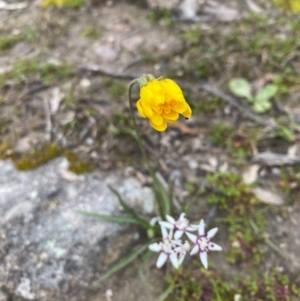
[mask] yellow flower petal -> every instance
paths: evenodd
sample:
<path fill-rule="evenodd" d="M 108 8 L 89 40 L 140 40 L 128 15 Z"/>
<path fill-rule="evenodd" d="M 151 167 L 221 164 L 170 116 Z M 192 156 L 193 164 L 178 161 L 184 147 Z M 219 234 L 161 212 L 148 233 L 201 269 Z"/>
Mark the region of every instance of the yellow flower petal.
<path fill-rule="evenodd" d="M 142 108 L 144 115 L 149 118 L 153 115 L 153 111 L 150 105 L 146 102 L 141 99 L 140 104 Z"/>
<path fill-rule="evenodd" d="M 188 110 L 189 106 L 188 105 L 185 101 L 179 101 L 181 102 L 177 102 L 177 104 L 172 106 L 172 110 L 174 110 L 176 112 L 181 113 L 181 114 L 187 110 Z"/>
<path fill-rule="evenodd" d="M 169 79 L 165 79 L 160 81 L 165 93 L 172 99 L 175 100 L 184 100 L 183 94 L 182 91 L 178 85 L 173 81 Z"/>
<path fill-rule="evenodd" d="M 175 123 L 176 121 L 177 120 L 172 120 L 164 119 L 169 123 Z"/>
<path fill-rule="evenodd" d="M 188 104 L 187 103 L 188 109 L 181 114 L 186 118 L 190 118 L 192 114 L 192 111 Z"/>
<path fill-rule="evenodd" d="M 163 117 L 162 116 L 155 113 L 152 113 L 154 114 L 150 117 L 152 118 L 149 118 L 153 124 L 157 125 L 161 125 L 164 121 Z"/>
<path fill-rule="evenodd" d="M 156 113 L 160 115 L 162 113 L 162 109 L 161 106 L 152 106 L 152 110 Z"/>
<path fill-rule="evenodd" d="M 178 112 L 176 112 L 172 110 L 170 112 L 166 114 L 167 113 L 162 113 L 163 117 L 169 121 L 176 121 L 179 117 L 179 116 Z"/>
<path fill-rule="evenodd" d="M 159 81 L 157 80 L 153 80 L 155 81 L 150 82 L 149 89 L 152 89 L 153 94 L 153 98 L 151 100 L 154 105 L 156 105 L 163 104 L 165 101 L 165 94 L 163 89 Z"/>
<path fill-rule="evenodd" d="M 163 104 L 165 101 L 165 94 L 163 89 L 160 84 L 158 80 L 154 80 L 152 81 L 147 83 L 147 85 L 146 85 L 141 88 L 140 96 L 143 101 L 155 106 L 161 104 Z"/>
<path fill-rule="evenodd" d="M 180 114 L 187 118 L 191 118 L 192 111 L 190 107 L 187 102 L 186 102 L 181 89 L 173 80 L 169 79 L 149 79 L 142 84 L 141 85 L 140 99 L 137 103 L 137 108 L 141 116 L 145 118 L 146 117 L 148 118 L 150 123 L 153 128 L 159 131 L 164 131 L 167 127 L 167 122 L 173 123 L 178 119 Z"/>
<path fill-rule="evenodd" d="M 161 132 L 166 130 L 167 126 L 167 124 L 165 120 L 162 121 L 164 122 L 160 125 L 157 125 L 153 123 L 152 122 L 150 118 L 149 122 L 150 120 L 150 125 L 156 130 Z"/>
<path fill-rule="evenodd" d="M 173 92 L 177 94 L 183 94 L 181 89 L 176 82 L 170 79 L 166 79 L 164 80 Z"/>
<path fill-rule="evenodd" d="M 171 107 L 168 103 L 164 103 L 166 104 L 161 105 L 163 109 L 163 112 L 167 114 L 171 111 Z"/>
<path fill-rule="evenodd" d="M 139 100 L 136 105 L 140 115 L 144 118 L 146 118 L 146 116 L 143 111 L 141 104 L 141 100 Z"/>
<path fill-rule="evenodd" d="M 153 94 L 151 89 L 149 89 L 149 82 L 147 85 L 142 87 L 140 93 L 140 98 L 144 101 L 149 103 L 150 102 L 152 97 L 153 97 Z"/>

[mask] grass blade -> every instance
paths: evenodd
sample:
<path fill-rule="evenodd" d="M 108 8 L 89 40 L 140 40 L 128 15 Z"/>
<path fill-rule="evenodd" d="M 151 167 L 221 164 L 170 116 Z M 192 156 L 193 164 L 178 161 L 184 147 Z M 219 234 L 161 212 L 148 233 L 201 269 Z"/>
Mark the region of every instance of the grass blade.
<path fill-rule="evenodd" d="M 168 213 L 169 216 L 171 212 L 171 201 L 162 181 L 164 181 L 164 179 L 160 179 L 161 177 L 157 174 L 153 174 L 152 178 L 153 178 L 154 189 L 156 193 L 156 197 L 158 202 L 162 219 L 165 219 L 165 217 Z"/>
<path fill-rule="evenodd" d="M 163 204 L 164 210 L 162 218 L 164 219 L 167 214 L 170 215 L 171 211 L 171 202 L 169 198 L 168 194 L 163 186 L 163 184 L 156 178 L 154 182 L 160 199 L 161 199 Z"/>
<path fill-rule="evenodd" d="M 160 295 L 159 301 L 163 301 L 166 300 L 167 297 L 173 292 L 174 288 L 173 282 L 165 291 L 161 296 Z"/>
<path fill-rule="evenodd" d="M 149 250 L 142 256 L 141 262 L 138 268 L 138 273 L 141 280 L 146 284 L 150 286 L 149 281 L 144 274 L 143 270 L 146 264 L 148 265 L 148 260 L 156 254 Z"/>
<path fill-rule="evenodd" d="M 126 257 L 122 259 L 119 261 L 114 265 L 97 280 L 91 285 L 94 287 L 96 287 L 102 282 L 112 275 L 125 267 L 129 264 L 134 260 L 147 249 L 148 249 L 148 244 L 147 244 L 132 252 Z"/>
<path fill-rule="evenodd" d="M 94 213 L 82 211 L 76 211 L 76 213 L 80 214 L 80 215 L 88 217 L 102 220 L 110 222 L 121 223 L 140 224 L 134 219 L 129 217 L 125 217 L 119 216 L 121 217 L 115 216 L 106 215 Z"/>
<path fill-rule="evenodd" d="M 134 219 L 138 222 L 137 223 L 146 228 L 146 229 L 151 228 L 151 226 L 148 221 L 144 219 L 139 217 L 124 201 L 122 197 L 117 190 L 116 190 L 110 186 L 108 186 L 112 193 L 114 193 L 118 199 L 119 202 L 122 207 L 123 207 L 124 211 Z"/>

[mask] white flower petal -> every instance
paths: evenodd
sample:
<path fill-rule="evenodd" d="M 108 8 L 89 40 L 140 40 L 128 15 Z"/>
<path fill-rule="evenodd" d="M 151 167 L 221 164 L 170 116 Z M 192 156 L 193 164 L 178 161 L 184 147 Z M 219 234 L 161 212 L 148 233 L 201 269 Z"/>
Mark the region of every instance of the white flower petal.
<path fill-rule="evenodd" d="M 207 238 L 210 239 L 213 237 L 214 237 L 214 235 L 218 232 L 218 228 L 214 228 L 210 230 L 207 232 Z"/>
<path fill-rule="evenodd" d="M 174 246 L 178 245 L 176 246 L 182 246 L 182 242 L 179 238 L 178 240 L 171 240 L 172 245 Z"/>
<path fill-rule="evenodd" d="M 161 245 L 157 243 L 154 243 L 148 246 L 148 248 L 152 251 L 157 252 L 161 251 Z"/>
<path fill-rule="evenodd" d="M 179 266 L 179 262 L 175 253 L 173 253 L 169 256 L 171 261 L 171 262 L 174 267 L 174 268 L 178 269 Z"/>
<path fill-rule="evenodd" d="M 166 228 L 162 226 L 161 227 L 162 237 L 165 238 L 169 237 L 168 236 L 168 232 Z"/>
<path fill-rule="evenodd" d="M 208 266 L 207 254 L 206 252 L 200 252 L 200 259 L 202 263 L 205 268 L 206 270 Z"/>
<path fill-rule="evenodd" d="M 179 219 L 177 220 L 181 221 L 184 221 L 185 219 L 185 213 L 181 213 Z"/>
<path fill-rule="evenodd" d="M 201 220 L 198 227 L 198 232 L 200 236 L 206 235 L 205 234 L 205 224 L 203 219 L 201 219 Z"/>
<path fill-rule="evenodd" d="M 198 227 L 198 225 L 196 226 L 190 226 L 185 229 L 188 231 L 197 231 Z"/>
<path fill-rule="evenodd" d="M 168 222 L 162 221 L 160 221 L 159 224 L 163 227 L 167 229 L 173 229 L 174 227 L 174 225 Z"/>
<path fill-rule="evenodd" d="M 172 228 L 169 232 L 168 237 L 171 241 L 173 237 L 173 232 L 174 232 Z"/>
<path fill-rule="evenodd" d="M 178 261 L 178 265 L 179 267 L 182 263 L 185 257 L 185 254 L 179 258 Z"/>
<path fill-rule="evenodd" d="M 158 258 L 156 264 L 157 268 L 161 268 L 166 262 L 168 257 L 168 255 L 164 253 L 161 253 Z"/>
<path fill-rule="evenodd" d="M 177 246 L 172 250 L 176 253 L 179 253 L 183 251 L 181 250 L 185 250 L 184 249 L 182 245 L 181 246 Z"/>
<path fill-rule="evenodd" d="M 166 215 L 166 217 L 167 221 L 173 224 L 175 223 L 175 219 L 171 216 L 170 215 Z"/>
<path fill-rule="evenodd" d="M 181 238 L 184 232 L 185 231 L 177 230 L 174 235 L 174 237 L 176 240 Z"/>
<path fill-rule="evenodd" d="M 186 234 L 190 240 L 194 243 L 196 243 L 197 240 L 197 236 L 188 232 L 186 232 Z"/>
<path fill-rule="evenodd" d="M 211 251 L 222 251 L 222 247 L 214 243 L 211 243 L 211 241 L 208 245 L 208 249 Z"/>
<path fill-rule="evenodd" d="M 161 218 L 159 217 L 154 217 L 149 221 L 151 222 L 149 222 L 151 226 L 154 226 L 157 222 L 161 221 Z"/>
<path fill-rule="evenodd" d="M 195 245 L 192 250 L 190 254 L 191 255 L 193 255 L 199 252 L 199 246 L 197 245 Z"/>

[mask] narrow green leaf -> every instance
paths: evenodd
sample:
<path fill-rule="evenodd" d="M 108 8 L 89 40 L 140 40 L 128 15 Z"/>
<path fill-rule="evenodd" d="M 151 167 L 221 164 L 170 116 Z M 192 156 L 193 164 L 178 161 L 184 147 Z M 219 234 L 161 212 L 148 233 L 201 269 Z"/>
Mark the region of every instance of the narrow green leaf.
<path fill-rule="evenodd" d="M 172 283 L 159 298 L 159 301 L 163 301 L 166 300 L 167 297 L 173 292 L 174 288 L 174 287 L 173 283 Z"/>
<path fill-rule="evenodd" d="M 137 215 L 125 202 L 119 192 L 112 187 L 113 186 L 108 185 L 109 188 L 112 193 L 117 197 L 120 204 L 124 210 L 124 211 L 130 215 L 136 217 L 134 216 L 138 216 Z"/>
<path fill-rule="evenodd" d="M 122 207 L 123 207 L 124 211 L 134 219 L 138 222 L 137 223 L 146 228 L 146 229 L 151 228 L 151 226 L 148 221 L 138 216 L 124 201 L 122 197 L 117 190 L 110 186 L 108 186 L 112 193 L 114 193 L 118 199 L 119 202 Z"/>
<path fill-rule="evenodd" d="M 222 297 L 221 299 L 219 292 L 218 287 L 214 280 L 211 280 L 212 286 L 213 284 L 214 291 L 217 297 L 217 301 L 222 301 Z"/>
<path fill-rule="evenodd" d="M 248 99 L 251 99 L 251 86 L 249 82 L 245 79 L 241 78 L 233 78 L 235 79 L 231 79 L 229 83 L 229 87 L 231 91 L 235 96 L 240 97 L 244 97 Z"/>
<path fill-rule="evenodd" d="M 285 253 L 275 244 L 269 239 L 267 238 L 266 237 L 265 241 L 268 245 L 276 251 L 284 258 L 286 259 L 287 257 Z"/>
<path fill-rule="evenodd" d="M 94 287 L 96 287 L 102 282 L 117 272 L 125 267 L 133 261 L 148 248 L 148 244 L 147 244 L 143 246 L 134 251 L 130 254 L 119 261 L 114 265 L 97 280 L 91 285 Z"/>
<path fill-rule="evenodd" d="M 174 201 L 173 203 L 174 193 L 175 182 L 173 179 L 171 182 L 170 180 L 169 186 L 168 197 L 170 205 L 170 212 L 167 214 L 171 215 L 174 211 Z"/>
<path fill-rule="evenodd" d="M 155 253 L 149 250 L 142 256 L 142 261 L 138 268 L 138 272 L 139 276 L 144 283 L 148 285 L 150 285 L 149 282 L 149 278 L 148 280 L 144 273 L 143 270 L 146 265 L 148 266 L 149 259 L 155 255 L 156 255 Z"/>
<path fill-rule="evenodd" d="M 166 215 L 170 215 L 171 213 L 171 201 L 167 193 L 162 185 L 160 183 L 160 187 L 161 197 L 163 201 L 164 205 L 164 219 Z"/>
<path fill-rule="evenodd" d="M 260 90 L 258 92 L 255 97 L 255 101 L 258 102 L 265 102 L 265 101 L 270 99 L 276 95 L 278 91 L 278 89 L 276 85 L 271 84 L 264 87 Z"/>
<path fill-rule="evenodd" d="M 133 218 L 128 217 L 124 217 L 120 216 L 121 217 L 100 214 L 89 212 L 81 211 L 77 211 L 75 212 L 79 214 L 88 217 L 102 220 L 110 222 L 120 223 L 124 223 L 139 224 L 139 222 Z"/>
<path fill-rule="evenodd" d="M 153 187 L 155 195 L 155 201 L 157 204 L 159 212 L 161 218 L 164 219 L 165 217 L 163 205 L 163 202 L 161 201 L 160 190 L 158 186 L 156 185 L 157 179 L 154 177 L 152 177 L 153 181 Z"/>
<path fill-rule="evenodd" d="M 168 213 L 169 216 L 171 212 L 171 200 L 169 197 L 168 193 L 161 182 L 156 174 L 154 174 L 152 178 L 153 178 L 154 189 L 156 193 L 156 195 L 157 201 L 160 207 L 160 211 L 162 219 L 165 219 L 165 217 Z"/>

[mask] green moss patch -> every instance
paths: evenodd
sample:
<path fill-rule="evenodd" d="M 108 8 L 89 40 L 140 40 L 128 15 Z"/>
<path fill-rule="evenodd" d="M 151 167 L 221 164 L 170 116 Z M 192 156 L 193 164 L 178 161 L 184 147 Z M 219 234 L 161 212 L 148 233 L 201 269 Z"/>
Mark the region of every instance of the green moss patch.
<path fill-rule="evenodd" d="M 231 125 L 223 124 L 214 124 L 209 129 L 209 138 L 212 143 L 216 146 L 222 148 L 226 150 L 229 156 L 236 160 L 236 163 L 238 163 L 242 160 L 248 158 L 252 156 L 252 149 L 251 144 L 257 140 L 258 129 L 252 128 L 251 130 L 241 129 L 237 128 Z"/>
<path fill-rule="evenodd" d="M 223 277 L 216 271 L 206 271 L 198 266 L 198 263 L 194 263 L 194 266 L 199 268 L 191 270 L 186 269 L 179 272 L 173 273 L 175 274 L 167 278 L 167 282 L 174 288 L 172 292 L 166 300 L 169 301 L 196 301 L 200 300 L 221 301 L 230 301 L 234 300 L 249 301 L 297 301 L 300 295 L 299 288 L 291 281 L 287 275 L 282 275 L 274 270 L 267 274 L 256 275 L 253 273 L 248 271 L 243 278 L 235 279 L 230 279 Z"/>
<path fill-rule="evenodd" d="M 11 48 L 17 43 L 23 40 L 24 38 L 24 36 L 20 34 L 16 35 L 6 35 L 0 36 L 0 54 L 5 52 Z"/>
<path fill-rule="evenodd" d="M 30 170 L 36 168 L 45 163 L 61 155 L 62 151 L 57 145 L 53 143 L 49 143 L 44 145 L 40 147 L 35 147 L 33 148 L 28 152 L 24 154 L 19 158 L 14 161 L 15 166 L 18 170 L 27 171 L 25 170 Z"/>
<path fill-rule="evenodd" d="M 24 81 L 24 77 L 28 77 L 41 79 L 45 84 L 51 84 L 55 81 L 67 78 L 71 76 L 73 72 L 73 66 L 67 63 L 58 64 L 50 63 L 43 63 L 39 60 L 35 58 L 30 59 L 23 59 L 18 61 L 14 63 L 11 70 L 3 74 L 0 74 L 0 85 L 3 85 L 7 80 L 11 80 L 19 84 L 20 84 Z"/>
<path fill-rule="evenodd" d="M 195 26 L 182 34 L 182 39 L 190 45 L 187 50 L 186 54 L 188 62 L 186 71 L 200 77 L 206 78 L 219 74 L 224 74 L 224 70 L 230 70 L 232 77 L 238 76 L 245 77 L 251 80 L 257 78 L 257 72 L 263 73 L 270 72 L 274 73 L 281 72 L 287 68 L 292 70 L 291 66 L 296 57 L 290 55 L 299 49 L 300 45 L 300 39 L 298 33 L 300 29 L 300 23 L 297 17 L 290 18 L 285 12 L 276 17 L 270 18 L 262 15 L 250 14 L 246 18 L 233 22 L 231 26 L 225 26 L 221 23 L 214 26 L 209 29 L 205 30 Z M 287 19 L 290 20 L 287 24 Z"/>
<path fill-rule="evenodd" d="M 91 172 L 94 168 L 94 164 L 89 160 L 85 160 L 80 158 L 73 152 L 69 150 L 64 149 L 54 143 L 47 143 L 39 147 L 35 147 L 26 153 L 22 155 L 14 160 L 15 167 L 19 170 L 25 171 L 34 169 L 50 161 L 51 160 L 60 156 L 64 156 L 68 159 L 69 163 L 69 170 L 77 174 L 83 174 L 81 173 Z M 6 143 L 2 148 L 5 150 Z M 0 149 L 0 156 L 1 154 L 1 147 Z"/>
<path fill-rule="evenodd" d="M 251 265 L 255 265 L 261 262 L 263 255 L 259 247 L 260 243 L 264 242 L 265 219 L 261 210 L 263 207 L 252 193 L 250 188 L 248 185 L 244 184 L 240 176 L 235 174 L 227 174 L 217 173 L 212 175 L 207 175 L 207 181 L 213 186 L 223 192 L 219 194 L 215 193 L 207 195 L 208 202 L 212 204 L 218 204 L 223 216 L 222 220 L 225 223 L 229 233 L 229 239 L 231 243 L 231 248 L 227 258 L 228 261 L 232 263 L 247 262 Z"/>

